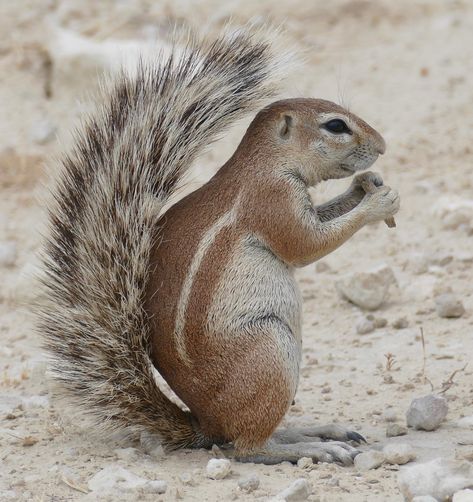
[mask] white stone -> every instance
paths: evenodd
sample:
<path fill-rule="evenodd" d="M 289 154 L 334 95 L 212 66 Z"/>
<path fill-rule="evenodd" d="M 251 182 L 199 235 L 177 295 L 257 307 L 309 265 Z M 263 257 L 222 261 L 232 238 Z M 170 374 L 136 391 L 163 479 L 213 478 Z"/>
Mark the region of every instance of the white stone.
<path fill-rule="evenodd" d="M 460 317 L 464 314 L 465 310 L 462 302 L 452 293 L 445 293 L 440 295 L 435 298 L 435 304 L 437 313 L 439 317 L 446 318 L 456 318 Z"/>
<path fill-rule="evenodd" d="M 194 485 L 194 481 L 193 477 L 191 473 L 186 472 L 184 473 L 179 474 L 179 479 L 183 485 L 193 486 Z"/>
<path fill-rule="evenodd" d="M 448 405 L 446 399 L 440 396 L 431 394 L 413 400 L 406 414 L 407 425 L 416 429 L 431 431 L 436 430 L 446 417 L 448 412 Z"/>
<path fill-rule="evenodd" d="M 88 485 L 89 489 L 93 491 L 104 492 L 108 492 L 116 490 L 125 492 L 139 489 L 149 493 L 161 494 L 166 492 L 167 488 L 166 482 L 155 480 L 151 481 L 138 476 L 118 465 L 109 465 L 97 473 L 89 480 Z"/>
<path fill-rule="evenodd" d="M 396 437 L 405 435 L 408 433 L 408 429 L 404 426 L 397 423 L 388 423 L 388 424 L 386 428 L 386 436 L 389 437 Z"/>
<path fill-rule="evenodd" d="M 339 294 L 361 308 L 369 310 L 375 310 L 381 306 L 387 299 L 390 285 L 397 282 L 391 268 L 385 266 L 374 271 L 368 272 L 356 272 L 336 282 L 336 287 Z"/>
<path fill-rule="evenodd" d="M 444 228 L 454 230 L 461 227 L 470 228 L 473 220 L 473 200 L 472 200 L 450 195 L 442 197 L 436 202 L 433 208 L 433 212 L 441 221 Z"/>
<path fill-rule="evenodd" d="M 473 467 L 467 463 L 460 463 L 439 458 L 437 459 L 424 463 L 402 468 L 398 476 L 398 484 L 402 493 L 407 500 L 410 500 L 417 496 L 430 496 L 440 501 L 447 500 L 451 498 L 455 492 L 472 485 L 473 479 Z"/>
<path fill-rule="evenodd" d="M 250 493 L 259 488 L 260 483 L 260 479 L 255 475 L 251 475 L 246 477 L 238 479 L 238 487 L 243 491 L 247 493 Z"/>
<path fill-rule="evenodd" d="M 405 464 L 416 458 L 416 454 L 414 450 L 411 445 L 403 443 L 393 443 L 386 445 L 383 449 L 383 453 L 385 457 L 387 463 L 401 465 Z"/>
<path fill-rule="evenodd" d="M 231 464 L 230 460 L 226 459 L 210 459 L 207 465 L 206 470 L 207 477 L 215 480 L 219 480 L 225 478 L 231 471 Z"/>
<path fill-rule="evenodd" d="M 397 419 L 397 413 L 395 409 L 393 408 L 388 408 L 384 411 L 383 416 L 384 420 L 387 422 L 395 422 Z"/>
<path fill-rule="evenodd" d="M 472 428 L 473 430 L 473 415 L 469 416 L 463 417 L 456 421 L 456 425 L 459 427 L 464 428 Z"/>
<path fill-rule="evenodd" d="M 297 462 L 297 466 L 302 469 L 310 469 L 314 467 L 314 464 L 312 458 L 308 457 L 300 457 Z"/>
<path fill-rule="evenodd" d="M 49 407 L 49 400 L 48 396 L 42 395 L 35 395 L 37 396 L 22 397 L 22 405 L 25 410 L 40 408 L 44 409 Z"/>
<path fill-rule="evenodd" d="M 16 260 L 17 256 L 17 244 L 13 241 L 5 241 L 0 243 L 0 266 L 7 267 L 13 266 Z"/>
<path fill-rule="evenodd" d="M 378 468 L 380 466 L 384 463 L 385 459 L 384 455 L 382 452 L 375 450 L 371 450 L 364 452 L 357 455 L 354 460 L 354 464 L 357 469 L 364 471 Z"/>
<path fill-rule="evenodd" d="M 471 489 L 464 489 L 466 490 L 461 490 L 455 493 L 453 496 L 452 502 L 473 502 L 473 490 Z M 472 485 L 473 487 L 473 483 L 472 481 Z"/>
<path fill-rule="evenodd" d="M 56 131 L 56 127 L 53 123 L 46 119 L 41 121 L 34 124 L 31 128 L 29 133 L 30 139 L 33 142 L 40 145 L 43 145 L 49 142 L 55 138 Z"/>
<path fill-rule="evenodd" d="M 374 331 L 376 327 L 374 320 L 369 319 L 365 317 L 363 317 L 358 321 L 356 325 L 356 329 L 357 333 L 362 335 L 370 333 Z"/>
<path fill-rule="evenodd" d="M 310 488 L 309 484 L 307 480 L 303 478 L 299 478 L 292 483 L 285 489 L 276 495 L 275 500 L 279 501 L 283 500 L 287 502 L 293 502 L 306 501 L 310 494 Z"/>
<path fill-rule="evenodd" d="M 320 261 L 316 263 L 315 268 L 318 273 L 322 273 L 329 272 L 332 270 L 330 266 L 327 262 Z"/>
<path fill-rule="evenodd" d="M 417 496 L 413 498 L 411 502 L 438 502 L 437 499 L 434 498 L 428 495 L 424 496 Z"/>

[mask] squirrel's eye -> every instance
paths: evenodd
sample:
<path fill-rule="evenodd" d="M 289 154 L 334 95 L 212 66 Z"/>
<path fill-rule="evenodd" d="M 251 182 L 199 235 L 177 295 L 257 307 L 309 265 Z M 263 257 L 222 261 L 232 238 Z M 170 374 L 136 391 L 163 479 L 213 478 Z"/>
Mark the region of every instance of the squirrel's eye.
<path fill-rule="evenodd" d="M 321 125 L 325 128 L 325 129 L 332 133 L 336 134 L 340 134 L 345 133 L 352 134 L 352 132 L 344 121 L 340 119 L 333 119 Z"/>

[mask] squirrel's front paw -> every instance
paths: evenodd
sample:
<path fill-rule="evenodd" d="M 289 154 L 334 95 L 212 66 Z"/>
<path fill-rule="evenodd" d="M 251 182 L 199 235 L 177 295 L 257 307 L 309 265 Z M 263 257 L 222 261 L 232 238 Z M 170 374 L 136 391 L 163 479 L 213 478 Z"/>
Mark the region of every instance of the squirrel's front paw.
<path fill-rule="evenodd" d="M 392 189 L 388 186 L 383 185 L 372 192 L 365 195 L 363 202 L 366 206 L 367 214 L 367 223 L 372 223 L 383 220 L 393 216 L 398 212 L 400 205 L 400 198 L 397 190 Z"/>
<path fill-rule="evenodd" d="M 369 193 L 367 192 L 372 191 L 372 187 L 381 187 L 383 184 L 383 180 L 380 174 L 370 171 L 366 171 L 355 176 L 352 183 L 352 189 L 362 189 L 364 193 Z M 370 189 L 367 188 L 370 187 Z"/>

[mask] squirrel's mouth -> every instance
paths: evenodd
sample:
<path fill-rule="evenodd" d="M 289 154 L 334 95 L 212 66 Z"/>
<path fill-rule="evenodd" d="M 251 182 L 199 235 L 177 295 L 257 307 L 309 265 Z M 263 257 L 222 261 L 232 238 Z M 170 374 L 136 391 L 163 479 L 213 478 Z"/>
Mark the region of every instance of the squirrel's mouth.
<path fill-rule="evenodd" d="M 340 164 L 339 167 L 344 171 L 348 173 L 352 174 L 356 171 L 353 168 L 345 164 Z"/>

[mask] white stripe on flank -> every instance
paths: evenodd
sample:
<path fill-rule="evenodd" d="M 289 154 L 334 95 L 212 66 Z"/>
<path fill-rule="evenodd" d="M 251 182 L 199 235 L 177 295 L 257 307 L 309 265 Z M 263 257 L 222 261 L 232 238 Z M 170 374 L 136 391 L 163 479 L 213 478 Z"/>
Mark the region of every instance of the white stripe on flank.
<path fill-rule="evenodd" d="M 197 273 L 207 252 L 221 230 L 225 227 L 229 226 L 236 218 L 237 202 L 231 209 L 220 217 L 205 233 L 200 242 L 190 265 L 181 290 L 177 311 L 174 330 L 174 340 L 176 345 L 176 349 L 183 361 L 190 364 L 185 344 L 185 340 L 183 331 L 185 326 L 187 309 L 189 300 L 189 296 Z"/>

